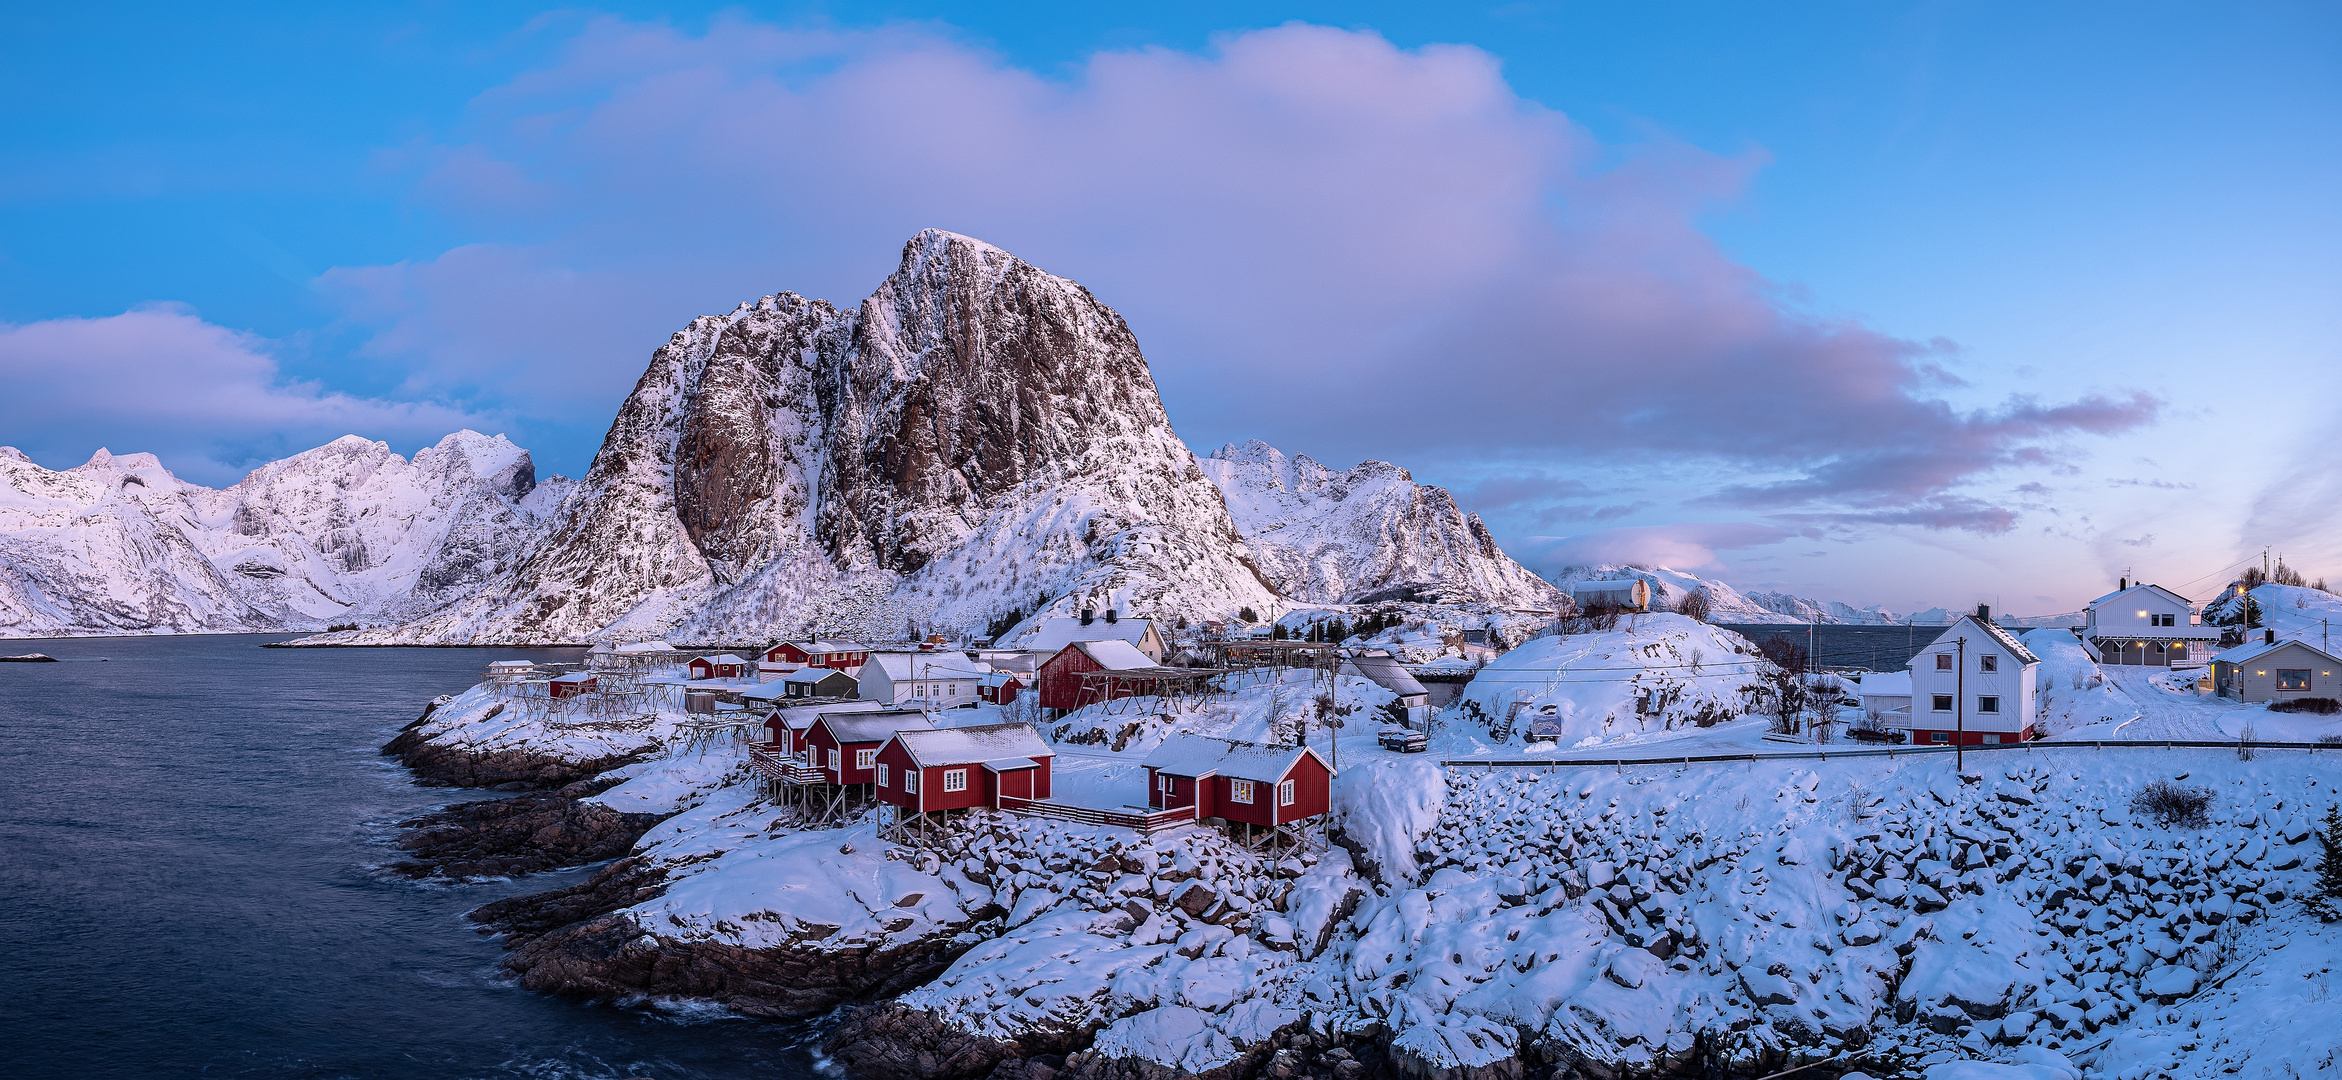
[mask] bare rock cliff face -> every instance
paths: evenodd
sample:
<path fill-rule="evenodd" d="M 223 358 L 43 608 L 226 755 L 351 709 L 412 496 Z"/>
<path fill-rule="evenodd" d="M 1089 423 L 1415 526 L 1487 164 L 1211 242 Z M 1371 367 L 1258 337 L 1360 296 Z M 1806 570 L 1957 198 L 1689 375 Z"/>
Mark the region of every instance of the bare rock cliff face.
<path fill-rule="evenodd" d="M 932 230 L 911 240 L 895 273 L 852 311 L 785 292 L 690 324 L 659 350 L 549 534 L 503 584 L 395 631 L 338 636 L 335 641 L 566 642 L 660 635 L 695 641 L 734 640 L 816 631 L 892 636 L 906 628 L 976 630 L 1006 612 L 1069 611 L 1085 601 L 1168 617 L 1217 615 L 1267 602 L 1271 591 L 1249 559 L 1220 495 L 1172 431 L 1142 354 L 1122 318 L 1081 288 L 980 241 Z"/>
<path fill-rule="evenodd" d="M 1482 603 L 1513 607 L 1550 607 L 1558 595 L 1552 586 L 1504 553 L 1477 515 L 1462 513 L 1446 489 L 1416 483 L 1404 468 L 1370 459 L 1347 471 L 1335 471 L 1303 455 L 1290 457 L 1258 440 L 1215 451 L 1202 465 L 1221 489 L 1257 563 L 1283 594 L 1310 603 L 1363 603 L 1391 600 L 1452 604 Z"/>

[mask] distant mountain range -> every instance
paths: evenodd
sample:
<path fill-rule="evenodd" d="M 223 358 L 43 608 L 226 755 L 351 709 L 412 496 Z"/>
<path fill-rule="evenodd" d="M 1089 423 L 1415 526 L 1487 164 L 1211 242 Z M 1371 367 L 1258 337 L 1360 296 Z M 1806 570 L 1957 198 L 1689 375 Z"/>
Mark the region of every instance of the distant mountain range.
<path fill-rule="evenodd" d="M 1847 604 L 1769 591 L 1743 593 L 1726 583 L 1667 568 L 1606 564 L 1570 568 L 1553 576 L 1554 584 L 1564 589 L 1575 582 L 1639 578 L 1651 584 L 1653 607 L 1673 608 L 1693 591 L 1707 591 L 1713 622 L 1743 624 L 1810 623 L 1850 625 L 1948 625 L 1969 610 L 1937 607 L 1902 614 L 1880 606 L 1857 608 Z M 1995 613 L 1995 621 L 2005 626 L 2024 627 L 2079 625 L 2079 616 L 2015 617 Z"/>

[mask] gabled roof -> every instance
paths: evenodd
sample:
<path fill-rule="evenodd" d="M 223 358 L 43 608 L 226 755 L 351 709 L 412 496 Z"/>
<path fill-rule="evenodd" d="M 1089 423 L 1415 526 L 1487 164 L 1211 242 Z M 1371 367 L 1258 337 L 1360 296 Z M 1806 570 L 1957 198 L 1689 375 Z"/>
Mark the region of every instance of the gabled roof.
<path fill-rule="evenodd" d="M 876 666 L 892 680 L 931 678 L 981 678 L 986 672 L 960 654 L 923 650 L 919 651 L 890 651 L 872 653 L 866 666 Z"/>
<path fill-rule="evenodd" d="M 1127 642 L 1120 640 L 1083 640 L 1070 643 L 1067 647 L 1077 649 L 1106 670 L 1128 670 L 1153 668 L 1158 666 L 1157 662 Z"/>
<path fill-rule="evenodd" d="M 2338 665 L 2342 665 L 2342 657 L 2337 657 L 2299 638 L 2280 638 L 2272 643 L 2262 639 L 2257 639 L 2219 653 L 2212 657 L 2213 661 L 2241 665 L 2290 645 L 2298 645 Z"/>
<path fill-rule="evenodd" d="M 964 727 L 901 731 L 893 737 L 920 768 L 999 762 L 1014 759 L 1050 758 L 1054 752 L 1031 725 L 1022 722 Z"/>
<path fill-rule="evenodd" d="M 569 673 L 553 677 L 549 681 L 559 683 L 580 683 L 594 681 L 596 677 L 593 672 L 580 672 Z"/>
<path fill-rule="evenodd" d="M 2100 596 L 2089 602 L 2085 608 L 2095 608 L 2109 601 L 2126 594 L 2143 590 L 2150 590 L 2170 599 L 2183 607 L 2193 610 L 2194 605 L 2192 601 L 2171 590 L 2155 584 L 2141 583 Z"/>
<path fill-rule="evenodd" d="M 1280 781 L 1303 755 L 1314 757 L 1332 773 L 1332 766 L 1312 748 L 1305 746 L 1276 746 L 1175 733 L 1141 763 L 1161 773 L 1192 778 L 1218 775 L 1264 782 Z"/>
<path fill-rule="evenodd" d="M 1039 630 L 1023 644 L 1025 649 L 1055 654 L 1070 644 L 1080 641 L 1116 640 L 1135 645 L 1143 639 L 1152 624 L 1152 620 L 1141 618 L 1124 618 L 1112 623 L 1096 618 L 1086 625 L 1077 617 L 1057 617 L 1044 620 Z"/>
<path fill-rule="evenodd" d="M 696 658 L 695 662 L 700 659 L 712 664 L 719 665 L 742 665 L 749 662 L 740 657 L 728 653 Z"/>
<path fill-rule="evenodd" d="M 1004 686 L 1008 683 L 1014 681 L 1021 686 L 1030 675 L 1030 672 L 1000 671 L 996 670 L 984 676 L 982 680 L 982 685 L 996 688 Z"/>
<path fill-rule="evenodd" d="M 850 681 L 854 681 L 854 676 L 838 669 L 806 667 L 785 674 L 779 682 L 783 684 L 816 685 L 820 682 L 832 678 L 842 678 Z"/>
<path fill-rule="evenodd" d="M 861 652 L 868 651 L 867 647 L 851 641 L 833 640 L 812 640 L 783 642 L 809 654 L 818 654 L 844 652 Z"/>
<path fill-rule="evenodd" d="M 1931 645 L 1952 638 L 1962 626 L 1971 627 L 2016 657 L 2022 664 L 2039 664 L 2039 658 L 2023 645 L 2005 629 L 1993 623 L 1979 620 L 1972 614 L 1964 614 L 1950 625 Z"/>
<path fill-rule="evenodd" d="M 883 705 L 878 702 L 843 702 L 814 705 L 784 706 L 775 708 L 767 717 L 767 721 L 777 715 L 786 727 L 792 730 L 805 730 L 823 715 L 879 711 Z"/>
<path fill-rule="evenodd" d="M 814 725 L 828 728 L 838 743 L 884 742 L 902 731 L 932 728 L 924 713 L 912 710 L 900 710 L 865 712 L 844 712 L 834 709 L 822 713 Z"/>

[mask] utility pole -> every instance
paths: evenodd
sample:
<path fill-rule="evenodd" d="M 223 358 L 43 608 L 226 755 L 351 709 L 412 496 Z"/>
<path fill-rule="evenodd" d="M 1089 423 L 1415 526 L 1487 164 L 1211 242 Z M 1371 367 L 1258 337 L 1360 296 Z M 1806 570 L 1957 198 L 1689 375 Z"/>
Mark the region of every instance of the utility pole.
<path fill-rule="evenodd" d="M 1956 772 L 1964 772 L 1964 677 L 1965 669 L 1964 656 L 1965 636 L 1956 639 L 1955 688 L 1955 752 Z"/>

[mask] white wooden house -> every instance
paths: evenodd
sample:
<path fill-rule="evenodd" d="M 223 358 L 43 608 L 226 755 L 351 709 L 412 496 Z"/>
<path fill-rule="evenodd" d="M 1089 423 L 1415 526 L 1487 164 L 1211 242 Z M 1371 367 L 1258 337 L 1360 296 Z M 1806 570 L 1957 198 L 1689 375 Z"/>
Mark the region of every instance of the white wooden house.
<path fill-rule="evenodd" d="M 1975 613 L 1962 616 L 1909 662 L 1911 701 L 1907 722 L 1913 744 L 1975 745 L 2030 741 L 2034 736 L 2039 659 L 2006 630 L 1991 621 L 1989 608 L 1980 605 Z"/>
<path fill-rule="evenodd" d="M 2194 605 L 2185 597 L 2155 584 L 2134 584 L 2125 579 L 2118 590 L 2091 601 L 2085 610 L 2084 645 L 2101 664 L 2191 667 L 2205 665 L 2220 634 L 2219 627 L 2204 625 Z"/>
<path fill-rule="evenodd" d="M 990 671 L 958 653 L 930 651 L 887 651 L 870 653 L 857 676 L 856 698 L 891 705 L 923 705 L 948 708 L 980 701 L 980 686 Z"/>

